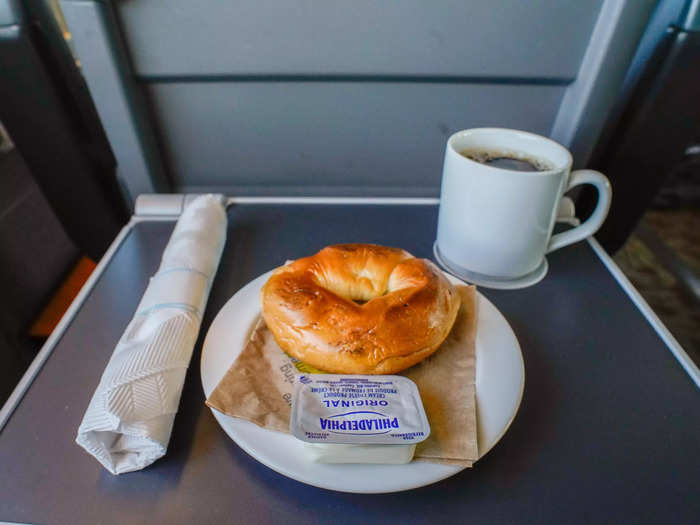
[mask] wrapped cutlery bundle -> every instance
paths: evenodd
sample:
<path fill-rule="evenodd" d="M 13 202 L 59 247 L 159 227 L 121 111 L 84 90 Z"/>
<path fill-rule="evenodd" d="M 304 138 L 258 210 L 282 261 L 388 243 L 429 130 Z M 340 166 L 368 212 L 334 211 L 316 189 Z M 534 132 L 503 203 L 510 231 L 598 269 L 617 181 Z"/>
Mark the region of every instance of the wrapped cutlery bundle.
<path fill-rule="evenodd" d="M 76 442 L 96 458 L 113 475 L 142 469 L 163 456 L 166 452 L 185 377 L 211 287 L 225 243 L 227 222 L 224 197 L 219 195 L 203 195 L 193 200 L 183 212 L 164 251 L 159 269 L 151 279 L 134 315 L 117 344 L 88 407 L 78 431 Z"/>

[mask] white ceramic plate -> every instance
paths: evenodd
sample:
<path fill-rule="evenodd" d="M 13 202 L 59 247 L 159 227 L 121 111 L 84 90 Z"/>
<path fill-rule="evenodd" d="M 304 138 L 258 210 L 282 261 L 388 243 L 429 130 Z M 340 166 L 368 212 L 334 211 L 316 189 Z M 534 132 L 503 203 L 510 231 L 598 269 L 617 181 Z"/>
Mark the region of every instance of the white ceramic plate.
<path fill-rule="evenodd" d="M 243 450 L 268 467 L 290 478 L 319 487 L 339 491 L 361 493 L 384 493 L 412 489 L 433 483 L 462 471 L 461 467 L 423 462 L 414 462 L 402 465 L 338 465 L 313 463 L 305 459 L 302 443 L 290 435 L 263 429 L 252 423 L 211 411 L 223 429 Z M 479 457 L 483 457 L 503 436 L 515 416 L 521 401 L 524 385 L 524 365 L 518 341 L 502 314 L 482 294 L 477 294 L 478 324 L 476 343 L 476 385 Z M 204 342 L 201 360 L 201 376 L 205 395 L 208 397 L 245 345 L 255 321 L 260 313 L 259 291 L 270 276 L 270 271 L 254 280 L 241 289 L 225 304 L 212 323 Z M 459 280 L 446 274 L 454 284 L 463 284 Z"/>

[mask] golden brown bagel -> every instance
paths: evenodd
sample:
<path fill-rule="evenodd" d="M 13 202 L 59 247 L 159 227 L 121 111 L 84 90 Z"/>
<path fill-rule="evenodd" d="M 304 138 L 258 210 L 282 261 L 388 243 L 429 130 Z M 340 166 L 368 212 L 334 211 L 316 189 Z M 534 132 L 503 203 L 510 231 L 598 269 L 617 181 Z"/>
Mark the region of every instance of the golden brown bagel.
<path fill-rule="evenodd" d="M 291 355 L 312 366 L 332 373 L 392 374 L 414 365 L 434 352 L 447 336 L 455 320 L 460 303 L 459 295 L 452 285 L 430 261 L 416 258 L 400 249 L 364 244 L 345 244 L 326 247 L 314 256 L 303 258 L 276 269 L 261 291 L 263 318 L 281 348 Z"/>

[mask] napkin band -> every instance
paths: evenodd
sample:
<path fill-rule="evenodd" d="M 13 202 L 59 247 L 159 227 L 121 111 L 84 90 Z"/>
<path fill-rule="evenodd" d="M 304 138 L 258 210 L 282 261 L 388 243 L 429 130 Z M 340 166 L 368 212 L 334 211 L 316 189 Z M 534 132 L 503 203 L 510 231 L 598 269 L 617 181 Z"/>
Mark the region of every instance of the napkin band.
<path fill-rule="evenodd" d="M 209 288 L 209 276 L 199 271 L 187 268 L 171 268 L 156 274 L 152 277 L 146 290 L 137 308 L 136 315 L 142 315 L 157 308 L 166 307 L 179 307 L 191 311 L 200 317 L 205 309 Z"/>

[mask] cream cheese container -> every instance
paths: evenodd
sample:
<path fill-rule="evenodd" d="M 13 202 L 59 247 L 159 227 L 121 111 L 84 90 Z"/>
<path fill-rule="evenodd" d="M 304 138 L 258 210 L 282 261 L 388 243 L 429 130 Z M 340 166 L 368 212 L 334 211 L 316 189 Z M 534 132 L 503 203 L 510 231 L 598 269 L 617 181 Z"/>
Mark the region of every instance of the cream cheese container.
<path fill-rule="evenodd" d="M 292 399 L 290 430 L 293 435 L 304 442 L 310 457 L 316 461 L 330 463 L 406 463 L 412 459 L 415 444 L 426 439 L 431 432 L 417 387 L 410 379 L 401 376 L 313 374 L 298 376 Z"/>

